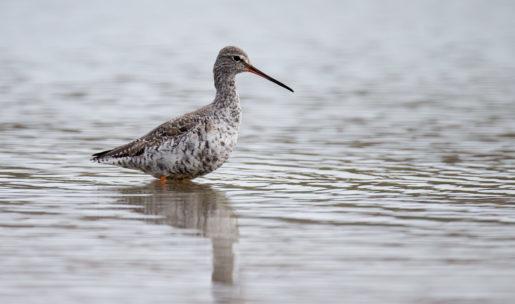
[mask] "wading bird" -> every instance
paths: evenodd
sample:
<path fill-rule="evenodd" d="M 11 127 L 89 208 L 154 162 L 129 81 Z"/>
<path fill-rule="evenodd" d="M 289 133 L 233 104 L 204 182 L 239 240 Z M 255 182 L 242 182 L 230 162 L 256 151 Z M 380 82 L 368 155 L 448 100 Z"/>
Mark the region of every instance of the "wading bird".
<path fill-rule="evenodd" d="M 175 118 L 162 124 L 145 135 L 129 143 L 113 149 L 93 154 L 92 161 L 133 169 L 140 170 L 164 181 L 168 179 L 176 180 L 191 179 L 207 174 L 217 169 L 227 160 L 237 141 L 241 117 L 241 109 L 240 102 L 235 85 L 235 75 L 244 72 L 251 72 L 275 83 L 293 92 L 291 88 L 260 71 L 251 64 L 246 53 L 238 47 L 228 46 L 220 50 L 213 68 L 216 96 L 213 102 L 197 110 Z"/>

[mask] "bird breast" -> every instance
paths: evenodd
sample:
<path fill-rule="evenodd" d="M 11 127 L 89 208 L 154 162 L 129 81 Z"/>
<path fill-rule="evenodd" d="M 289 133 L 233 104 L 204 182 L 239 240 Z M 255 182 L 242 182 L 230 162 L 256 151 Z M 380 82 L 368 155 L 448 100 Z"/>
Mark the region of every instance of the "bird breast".
<path fill-rule="evenodd" d="M 213 171 L 221 166 L 229 157 L 237 142 L 240 118 L 240 114 L 235 115 L 212 115 L 200 121 L 196 126 L 172 143 L 168 147 L 162 146 L 156 159 L 161 167 L 159 171 L 167 171 L 159 174 L 171 176 L 178 178 L 192 178 L 206 174 Z"/>

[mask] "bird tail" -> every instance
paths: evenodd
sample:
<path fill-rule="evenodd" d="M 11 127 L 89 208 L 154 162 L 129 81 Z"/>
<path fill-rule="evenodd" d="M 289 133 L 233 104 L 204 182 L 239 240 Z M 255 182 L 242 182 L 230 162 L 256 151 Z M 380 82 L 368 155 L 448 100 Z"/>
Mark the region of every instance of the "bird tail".
<path fill-rule="evenodd" d="M 105 156 L 107 156 L 112 151 L 114 150 L 112 149 L 110 150 L 108 150 L 96 153 L 92 155 L 91 160 L 92 161 L 101 163 Z"/>

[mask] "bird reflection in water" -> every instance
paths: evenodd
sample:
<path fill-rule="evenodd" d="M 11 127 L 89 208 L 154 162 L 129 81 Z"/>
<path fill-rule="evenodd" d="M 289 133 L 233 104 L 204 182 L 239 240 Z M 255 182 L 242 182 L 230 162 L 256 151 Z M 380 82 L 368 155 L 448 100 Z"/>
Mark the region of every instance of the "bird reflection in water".
<path fill-rule="evenodd" d="M 214 189 L 210 186 L 188 182 L 162 184 L 156 181 L 146 186 L 120 190 L 125 194 L 135 194 L 123 197 L 126 203 L 143 207 L 135 210 L 146 215 L 155 215 L 159 217 L 151 220 L 153 223 L 169 225 L 178 228 L 193 229 L 199 232 L 201 236 L 211 239 L 213 255 L 213 262 L 212 281 L 216 283 L 233 284 L 234 264 L 234 256 L 233 245 L 238 239 L 239 233 L 237 219 L 230 206 L 229 201 L 223 192 Z"/>

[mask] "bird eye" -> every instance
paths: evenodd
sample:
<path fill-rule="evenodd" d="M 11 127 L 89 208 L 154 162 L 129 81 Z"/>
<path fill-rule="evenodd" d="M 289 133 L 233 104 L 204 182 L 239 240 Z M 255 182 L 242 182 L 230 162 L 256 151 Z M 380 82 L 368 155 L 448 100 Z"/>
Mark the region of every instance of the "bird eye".
<path fill-rule="evenodd" d="M 239 61 L 242 59 L 238 56 L 234 56 L 232 57 L 234 61 Z"/>

